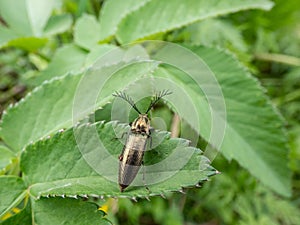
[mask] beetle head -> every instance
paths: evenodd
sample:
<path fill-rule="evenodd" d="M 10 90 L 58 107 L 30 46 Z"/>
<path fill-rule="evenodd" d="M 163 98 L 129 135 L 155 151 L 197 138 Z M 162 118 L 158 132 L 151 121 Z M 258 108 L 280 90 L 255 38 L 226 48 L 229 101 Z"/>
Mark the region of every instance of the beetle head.
<path fill-rule="evenodd" d="M 131 131 L 134 133 L 138 133 L 150 135 L 150 121 L 147 114 L 139 114 L 139 117 L 134 120 L 131 126 Z"/>

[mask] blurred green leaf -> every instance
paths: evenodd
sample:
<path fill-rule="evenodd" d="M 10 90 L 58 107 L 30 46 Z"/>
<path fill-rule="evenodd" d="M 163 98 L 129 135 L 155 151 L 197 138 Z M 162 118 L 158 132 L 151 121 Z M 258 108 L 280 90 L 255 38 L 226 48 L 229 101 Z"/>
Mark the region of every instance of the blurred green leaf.
<path fill-rule="evenodd" d="M 63 32 L 70 27 L 72 21 L 71 16 L 66 14 L 52 17 L 50 17 L 55 5 L 55 1 L 39 0 L 19 0 L 17 5 L 15 2 L 8 0 L 0 0 L 0 14 L 7 26 L 6 28 L 1 25 L 0 30 L 4 35 L 0 37 L 0 47 L 10 46 L 24 49 L 28 51 L 33 51 L 45 45 L 47 41 L 46 36 L 56 34 L 59 32 Z"/>
<path fill-rule="evenodd" d="M 1 32 L 0 39 L 0 47 L 2 47 L 6 45 L 9 41 L 18 37 L 14 32 L 0 24 L 0 34 Z"/>
<path fill-rule="evenodd" d="M 47 38 L 26 37 L 19 37 L 21 38 L 16 38 L 12 40 L 10 40 L 7 44 L 7 46 L 20 48 L 29 51 L 34 51 L 43 46 L 48 42 Z"/>
<path fill-rule="evenodd" d="M 8 0 L 0 0 L 0 14 L 4 19 L 8 25 L 10 29 L 14 31 L 17 34 L 21 36 L 35 36 L 39 37 L 42 35 L 44 26 L 45 26 L 50 16 L 54 6 L 54 1 L 40 0 L 19 0 L 18 4 L 15 4 L 15 2 Z"/>
<path fill-rule="evenodd" d="M 94 16 L 86 14 L 85 14 L 79 18 L 76 23 L 74 29 L 74 42 L 81 47 L 90 50 L 97 44 L 100 39 L 100 26 L 98 22 Z"/>
<path fill-rule="evenodd" d="M 40 72 L 37 76 L 32 79 L 31 83 L 36 85 L 36 86 L 40 85 L 44 81 L 53 79 L 55 77 L 59 77 L 63 76 L 67 74 L 76 74 L 80 73 L 84 71 L 88 68 L 96 61 L 110 51 L 117 47 L 113 45 L 97 45 L 93 46 L 93 49 L 89 52 L 73 44 L 69 44 L 62 47 L 57 50 L 51 61 L 46 69 Z"/>
<path fill-rule="evenodd" d="M 45 27 L 43 33 L 44 31 L 44 35 L 48 36 L 53 35 L 64 32 L 71 27 L 72 23 L 72 16 L 69 14 L 63 14 L 59 15 L 51 16 Z"/>
<path fill-rule="evenodd" d="M 269 100 L 264 93 L 264 89 L 259 85 L 258 81 L 253 78 L 231 57 L 225 57 L 225 54 L 218 51 L 199 48 L 194 52 L 201 56 L 212 70 L 220 83 L 225 100 L 227 114 L 226 118 L 227 124 L 225 136 L 222 144 L 221 151 L 229 160 L 236 159 L 243 167 L 248 169 L 250 173 L 259 178 L 261 182 L 281 195 L 287 196 L 291 196 L 291 172 L 288 166 L 288 160 L 287 156 L 288 152 L 286 132 L 283 130 L 284 122 Z"/>
<path fill-rule="evenodd" d="M 69 44 L 57 49 L 51 61 L 46 69 L 40 72 L 38 76 L 34 79 L 33 84 L 34 82 L 37 86 L 38 85 L 47 80 L 50 80 L 55 77 L 59 77 L 65 75 L 69 73 L 75 73 L 77 74 L 83 71 L 84 67 L 84 62 L 87 55 L 86 51 L 73 44 Z"/>

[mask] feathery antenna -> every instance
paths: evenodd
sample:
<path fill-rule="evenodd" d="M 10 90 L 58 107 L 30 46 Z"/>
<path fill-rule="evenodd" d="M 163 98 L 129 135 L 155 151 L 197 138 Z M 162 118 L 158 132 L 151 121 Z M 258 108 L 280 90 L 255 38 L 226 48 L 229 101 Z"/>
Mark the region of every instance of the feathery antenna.
<path fill-rule="evenodd" d="M 146 114 L 150 111 L 153 106 L 163 97 L 167 95 L 173 94 L 172 93 L 172 92 L 168 90 L 164 90 L 159 92 L 158 92 L 152 100 L 146 112 Z"/>
<path fill-rule="evenodd" d="M 147 114 L 156 103 L 163 97 L 167 95 L 169 95 L 173 93 L 168 90 L 165 90 L 158 92 L 151 101 L 149 106 L 145 114 Z M 116 91 L 113 95 L 113 96 L 121 98 L 128 102 L 139 114 L 142 114 L 138 109 L 135 104 L 131 97 L 124 92 L 119 91 Z"/>
<path fill-rule="evenodd" d="M 139 111 L 131 97 L 129 96 L 124 92 L 116 91 L 113 95 L 113 96 L 122 98 L 123 99 L 129 103 L 140 115 L 142 113 Z"/>

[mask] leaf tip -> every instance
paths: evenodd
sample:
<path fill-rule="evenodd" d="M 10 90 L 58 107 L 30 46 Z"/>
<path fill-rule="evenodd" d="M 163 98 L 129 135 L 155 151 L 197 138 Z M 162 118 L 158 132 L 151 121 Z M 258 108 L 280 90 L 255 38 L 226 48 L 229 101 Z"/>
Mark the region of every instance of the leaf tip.
<path fill-rule="evenodd" d="M 198 183 L 194 186 L 197 188 L 201 188 L 203 186 L 199 183 Z"/>
<path fill-rule="evenodd" d="M 132 197 L 131 200 L 135 202 L 137 202 L 137 198 L 136 197 Z"/>
<path fill-rule="evenodd" d="M 178 190 L 178 192 L 180 192 L 182 194 L 186 194 L 186 192 L 182 189 Z"/>
<path fill-rule="evenodd" d="M 162 193 L 160 193 L 160 196 L 164 199 L 166 199 L 166 196 Z"/>

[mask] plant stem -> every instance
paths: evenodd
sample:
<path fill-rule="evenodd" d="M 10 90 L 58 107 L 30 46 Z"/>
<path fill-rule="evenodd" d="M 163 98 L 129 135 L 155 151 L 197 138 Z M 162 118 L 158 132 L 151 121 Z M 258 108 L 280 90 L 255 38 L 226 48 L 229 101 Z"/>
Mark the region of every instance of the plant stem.
<path fill-rule="evenodd" d="M 254 56 L 257 59 L 267 61 L 271 61 L 286 64 L 294 66 L 300 66 L 300 58 L 292 56 L 282 54 L 264 53 L 255 53 Z"/>

